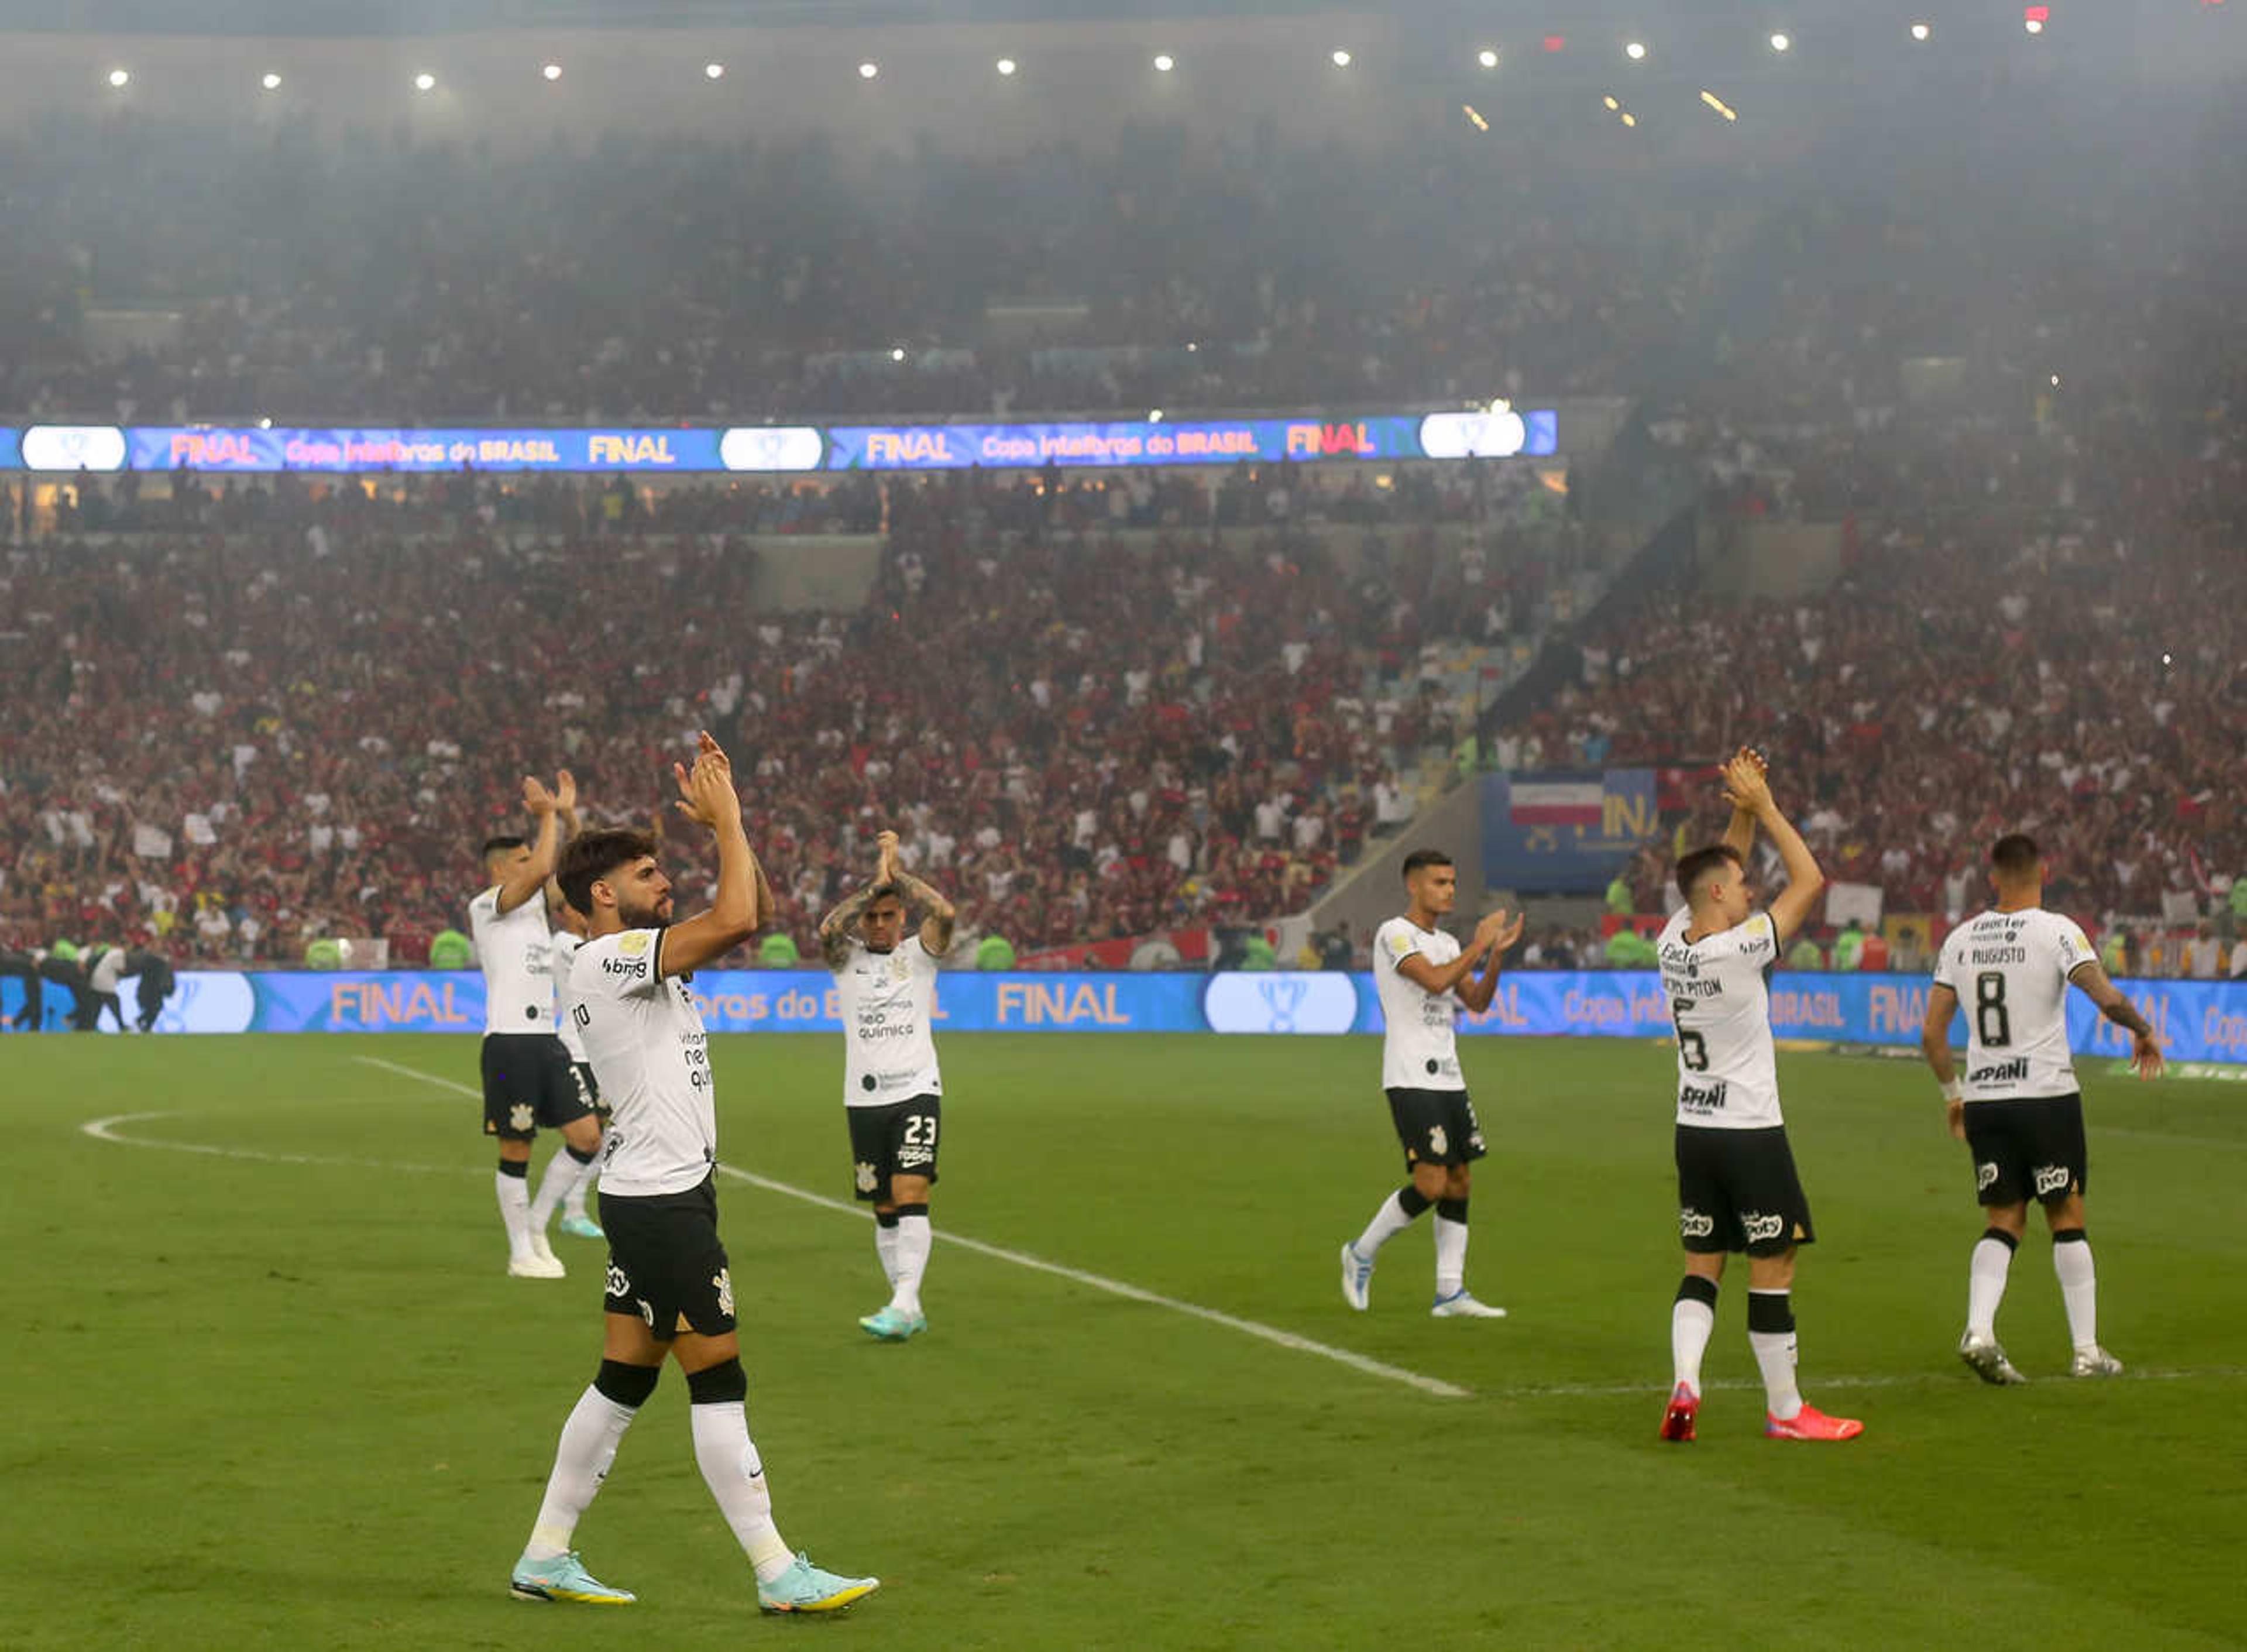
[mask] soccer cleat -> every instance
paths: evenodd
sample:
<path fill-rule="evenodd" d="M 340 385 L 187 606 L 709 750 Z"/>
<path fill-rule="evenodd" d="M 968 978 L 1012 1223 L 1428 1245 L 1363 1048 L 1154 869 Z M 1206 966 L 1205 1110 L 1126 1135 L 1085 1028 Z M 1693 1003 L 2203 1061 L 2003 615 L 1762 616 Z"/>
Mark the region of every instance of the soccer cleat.
<path fill-rule="evenodd" d="M 1766 1413 L 1766 1436 L 1772 1438 L 1831 1442 L 1854 1438 L 1862 1432 L 1863 1425 L 1860 1420 L 1826 1416 L 1806 1403 L 1794 1417 L 1783 1420 Z"/>
<path fill-rule="evenodd" d="M 874 1313 L 860 1318 L 858 1322 L 863 1329 L 878 1340 L 891 1341 L 903 1341 L 926 1330 L 927 1321 L 925 1314 L 906 1314 L 891 1305 L 886 1305 Z"/>
<path fill-rule="evenodd" d="M 2095 1344 L 2087 1348 L 2078 1348 L 2073 1355 L 2070 1375 L 2077 1378 L 2120 1376 L 2125 1369 L 2123 1362 Z"/>
<path fill-rule="evenodd" d="M 511 1256 L 507 1273 L 515 1277 L 542 1279 L 559 1279 L 566 1276 L 566 1271 L 562 1263 L 550 1253 L 543 1256 L 530 1251 Z"/>
<path fill-rule="evenodd" d="M 510 1593 L 515 1598 L 531 1601 L 565 1601 L 599 1605 L 623 1605 L 635 1603 L 636 1596 L 629 1591 L 602 1584 L 585 1570 L 576 1551 L 546 1560 L 532 1560 L 527 1556 L 518 1560 L 511 1576 Z"/>
<path fill-rule="evenodd" d="M 1341 1250 L 1342 1289 L 1345 1300 L 1352 1308 L 1361 1312 L 1366 1311 L 1369 1305 L 1369 1286 L 1375 1265 L 1372 1259 L 1361 1256 L 1356 1250 L 1354 1242 L 1346 1242 Z"/>
<path fill-rule="evenodd" d="M 1432 1317 L 1458 1317 L 1499 1319 L 1507 1317 L 1505 1307 L 1485 1304 L 1474 1298 L 1463 1287 L 1458 1291 L 1435 1300 L 1431 1310 Z"/>
<path fill-rule="evenodd" d="M 1999 1386 L 2025 1385 L 2028 1380 L 2010 1362 L 2002 1348 L 1994 1339 L 1977 1339 L 1970 1332 L 1962 1337 L 1958 1348 L 1959 1356 L 1984 1382 Z"/>
<path fill-rule="evenodd" d="M 558 1225 L 563 1232 L 576 1238 L 597 1240 L 605 1238 L 604 1231 L 587 1215 L 581 1213 L 568 1213 L 560 1218 Z"/>
<path fill-rule="evenodd" d="M 1696 1439 L 1696 1426 L 1699 1397 L 1688 1384 L 1680 1382 L 1675 1387 L 1668 1403 L 1660 1430 L 1660 1438 L 1668 1441 L 1689 1443 Z"/>
<path fill-rule="evenodd" d="M 811 1563 L 807 1553 L 799 1553 L 789 1570 L 774 1580 L 757 1584 L 760 1609 L 768 1613 L 839 1611 L 879 1587 L 878 1577 L 847 1578 L 829 1573 Z"/>
<path fill-rule="evenodd" d="M 529 1244 L 531 1253 L 541 1261 L 561 1266 L 543 1230 L 534 1225 L 529 1236 Z"/>

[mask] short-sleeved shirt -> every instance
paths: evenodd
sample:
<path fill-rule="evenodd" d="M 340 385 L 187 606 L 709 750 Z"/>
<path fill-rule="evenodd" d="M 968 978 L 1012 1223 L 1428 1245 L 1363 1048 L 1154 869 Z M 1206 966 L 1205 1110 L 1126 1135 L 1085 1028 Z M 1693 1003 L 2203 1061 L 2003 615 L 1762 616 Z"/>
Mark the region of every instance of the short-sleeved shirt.
<path fill-rule="evenodd" d="M 2098 959 L 2082 929 L 2071 919 L 2038 907 L 2007 912 L 1989 910 L 1964 922 L 1945 939 L 1933 980 L 1954 992 L 1968 1015 L 1968 1055 L 1962 1080 L 1965 1101 L 2065 1096 L 2079 1092 L 2066 1025 L 2066 996 L 2072 975 Z"/>
<path fill-rule="evenodd" d="M 555 929 L 550 935 L 548 954 L 549 968 L 557 1002 L 557 1031 L 573 1064 L 588 1064 L 588 1055 L 574 1018 L 569 1012 L 568 998 L 570 973 L 577 953 L 584 944 L 582 938 L 565 929 Z"/>
<path fill-rule="evenodd" d="M 1754 913 L 1738 925 L 1689 942 L 1685 938 L 1692 921 L 1690 907 L 1673 915 L 1657 941 L 1658 963 L 1665 996 L 1669 1000 L 1677 1041 L 1677 1123 L 1723 1130 L 1763 1130 L 1783 1124 L 1769 1012 L 1768 976 L 1779 954 L 1775 925 L 1768 913 Z"/>
<path fill-rule="evenodd" d="M 1466 1088 L 1457 1055 L 1455 1019 L 1459 1005 L 1454 990 L 1432 994 L 1399 973 L 1402 961 L 1417 954 L 1438 969 L 1457 960 L 1463 948 L 1447 931 L 1420 929 L 1406 916 L 1386 920 L 1376 932 L 1372 950 L 1376 983 L 1384 1023 L 1383 1088 L 1459 1091 Z"/>
<path fill-rule="evenodd" d="M 499 908 L 500 886 L 495 885 L 474 898 L 468 908 L 470 930 L 486 986 L 486 1034 L 553 1034 L 556 1031 L 553 981 L 548 972 L 548 949 L 550 935 L 544 901 L 537 892 L 504 913 Z"/>
<path fill-rule="evenodd" d="M 852 938 L 843 961 L 835 971 L 846 1040 L 845 1103 L 854 1107 L 884 1106 L 920 1096 L 941 1096 L 942 1084 L 932 1027 L 939 962 L 915 936 L 907 936 L 889 953 L 877 953 Z"/>
<path fill-rule="evenodd" d="M 625 1198 L 661 1196 L 688 1191 L 709 1178 L 715 1162 L 714 1090 L 706 1032 L 686 977 L 660 974 L 664 931 L 635 928 L 588 940 L 579 948 L 570 974 L 570 1014 L 578 1027 L 604 1102 L 612 1109 L 600 1176 L 604 1195 Z"/>

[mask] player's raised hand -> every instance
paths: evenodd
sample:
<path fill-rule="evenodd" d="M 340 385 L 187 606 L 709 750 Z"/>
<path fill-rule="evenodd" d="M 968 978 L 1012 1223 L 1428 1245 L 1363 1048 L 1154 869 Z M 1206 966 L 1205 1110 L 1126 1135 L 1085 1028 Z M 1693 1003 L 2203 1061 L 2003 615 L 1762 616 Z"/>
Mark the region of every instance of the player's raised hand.
<path fill-rule="evenodd" d="M 1487 953 L 1493 946 L 1501 955 L 1520 939 L 1526 920 L 1526 914 L 1513 914 L 1501 908 L 1485 915 L 1479 923 L 1474 934 L 1475 950 L 1479 955 Z"/>
<path fill-rule="evenodd" d="M 1772 797 L 1763 765 L 1756 756 L 1744 751 L 1725 763 L 1724 770 L 1725 798 L 1736 809 L 1757 814 L 1772 806 Z"/>
<path fill-rule="evenodd" d="M 2132 1061 L 2141 1081 L 2159 1078 L 2164 1068 L 2165 1059 L 2157 1034 L 2149 1034 L 2134 1035 L 2134 1049 Z"/>
<path fill-rule="evenodd" d="M 898 870 L 899 837 L 896 831 L 884 829 L 877 836 L 878 860 L 877 881 L 884 883 L 893 881 Z"/>
<path fill-rule="evenodd" d="M 697 756 L 692 771 L 674 761 L 674 776 L 681 795 L 678 807 L 688 818 L 715 830 L 731 809 L 738 820 L 740 803 L 733 782 L 729 759 L 707 730 L 700 734 Z"/>
<path fill-rule="evenodd" d="M 522 795 L 525 807 L 533 816 L 542 818 L 555 812 L 559 805 L 556 797 L 538 778 L 526 775 L 522 780 Z"/>
<path fill-rule="evenodd" d="M 554 794 L 554 801 L 557 810 L 566 816 L 575 815 L 577 795 L 577 785 L 572 773 L 565 768 L 558 771 L 557 786 Z"/>

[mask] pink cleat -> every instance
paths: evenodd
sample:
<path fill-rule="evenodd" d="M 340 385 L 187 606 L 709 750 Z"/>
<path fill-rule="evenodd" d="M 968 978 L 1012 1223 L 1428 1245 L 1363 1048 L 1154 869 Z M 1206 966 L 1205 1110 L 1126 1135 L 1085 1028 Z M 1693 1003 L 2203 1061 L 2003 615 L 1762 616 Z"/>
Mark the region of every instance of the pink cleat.
<path fill-rule="evenodd" d="M 1829 1416 L 1806 1403 L 1793 1418 L 1783 1420 L 1766 1414 L 1766 1436 L 1772 1438 L 1830 1442 L 1851 1439 L 1861 1434 L 1864 1426 L 1860 1420 Z"/>

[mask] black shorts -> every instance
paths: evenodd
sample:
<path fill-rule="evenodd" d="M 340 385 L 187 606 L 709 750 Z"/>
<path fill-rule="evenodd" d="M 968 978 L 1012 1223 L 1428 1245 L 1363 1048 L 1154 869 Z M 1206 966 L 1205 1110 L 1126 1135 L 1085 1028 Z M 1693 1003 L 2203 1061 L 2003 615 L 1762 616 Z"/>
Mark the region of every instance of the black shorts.
<path fill-rule="evenodd" d="M 1386 1089 L 1394 1126 L 1409 1168 L 1423 1164 L 1462 1166 L 1486 1156 L 1487 1149 L 1472 1102 L 1465 1089 L 1441 1090 L 1399 1087 Z"/>
<path fill-rule="evenodd" d="M 1964 1128 L 1976 1176 L 1978 1203 L 1987 1207 L 2022 1204 L 2032 1198 L 2052 1204 L 2084 1191 L 2087 1184 L 2087 1151 L 2080 1093 L 2058 1097 L 1998 1099 L 1967 1102 L 1964 1108 Z"/>
<path fill-rule="evenodd" d="M 931 1094 L 892 1103 L 846 1108 L 854 1166 L 854 1194 L 858 1200 L 890 1204 L 891 1178 L 898 1174 L 925 1177 L 932 1185 L 938 1179 L 938 1142 L 941 1098 Z"/>
<path fill-rule="evenodd" d="M 491 1034 L 483 1037 L 481 1057 L 484 1105 L 483 1132 L 506 1140 L 529 1141 L 538 1128 L 557 1129 L 593 1111 L 590 1100 L 583 1096 L 565 1047 L 555 1034 Z"/>
<path fill-rule="evenodd" d="M 611 1109 L 601 1098 L 594 1070 L 590 1062 L 572 1061 L 570 1064 L 581 1099 L 590 1112 L 602 1122 L 604 1129 L 611 1115 Z"/>
<path fill-rule="evenodd" d="M 727 1258 L 718 1232 L 714 1178 L 686 1193 L 647 1197 L 619 1197 L 602 1189 L 599 1193 L 600 1220 L 611 1246 L 603 1304 L 605 1312 L 639 1317 L 659 1341 L 671 1341 L 682 1327 L 707 1336 L 734 1332 L 737 1324 Z"/>
<path fill-rule="evenodd" d="M 1783 1126 L 1751 1130 L 1731 1130 L 1679 1124 L 1675 1132 L 1680 1235 L 1685 1251 L 1702 1254 L 1745 1252 L 1751 1256 L 1778 1256 L 1795 1246 L 1814 1243 L 1814 1227 Z"/>

